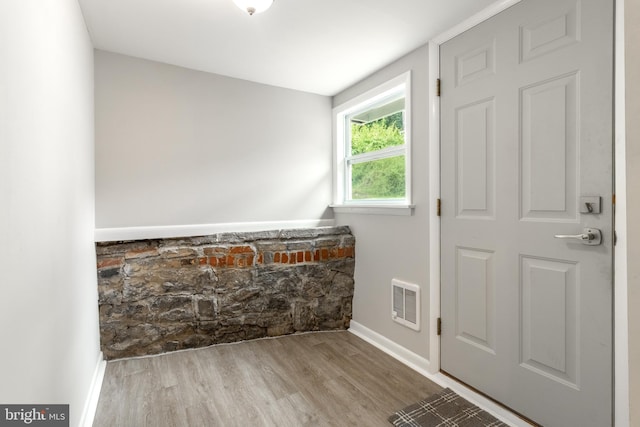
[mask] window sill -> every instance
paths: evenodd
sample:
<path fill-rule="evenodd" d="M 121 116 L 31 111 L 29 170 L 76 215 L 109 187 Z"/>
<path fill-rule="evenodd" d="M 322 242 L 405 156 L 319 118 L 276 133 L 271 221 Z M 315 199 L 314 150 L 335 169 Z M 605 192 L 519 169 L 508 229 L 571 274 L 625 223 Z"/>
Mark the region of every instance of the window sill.
<path fill-rule="evenodd" d="M 333 204 L 329 206 L 333 209 L 334 213 L 359 214 L 384 215 L 411 216 L 416 205 L 394 205 L 372 204 L 363 205 L 347 204 Z"/>

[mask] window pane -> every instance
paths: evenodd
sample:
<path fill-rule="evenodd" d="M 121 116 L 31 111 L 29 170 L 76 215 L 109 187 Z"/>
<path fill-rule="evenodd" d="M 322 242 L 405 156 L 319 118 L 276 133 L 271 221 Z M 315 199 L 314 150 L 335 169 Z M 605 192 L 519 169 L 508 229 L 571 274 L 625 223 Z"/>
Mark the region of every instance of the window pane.
<path fill-rule="evenodd" d="M 404 111 L 402 110 L 368 122 L 363 122 L 366 112 L 350 118 L 351 130 L 351 155 L 355 155 L 380 150 L 385 148 L 404 144 Z M 403 101 L 402 107 L 404 107 L 404 98 Z M 373 113 L 373 110 L 368 111 Z"/>
<path fill-rule="evenodd" d="M 401 155 L 384 159 L 354 164 L 351 167 L 352 189 L 352 200 L 377 199 L 401 199 L 405 198 L 405 156 Z"/>

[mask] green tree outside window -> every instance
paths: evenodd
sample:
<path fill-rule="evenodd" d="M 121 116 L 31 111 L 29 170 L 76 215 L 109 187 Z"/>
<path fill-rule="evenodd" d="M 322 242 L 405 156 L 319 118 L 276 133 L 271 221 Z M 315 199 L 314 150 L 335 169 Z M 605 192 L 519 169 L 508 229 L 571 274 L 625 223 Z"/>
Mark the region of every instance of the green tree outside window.
<path fill-rule="evenodd" d="M 389 199 L 405 197 L 405 155 L 353 164 L 351 169 L 352 179 L 352 199 L 356 200 L 371 199 Z M 351 154 L 355 155 L 377 151 L 390 147 L 405 144 L 404 133 L 403 112 L 398 112 L 371 122 L 362 124 L 358 123 L 351 123 Z"/>

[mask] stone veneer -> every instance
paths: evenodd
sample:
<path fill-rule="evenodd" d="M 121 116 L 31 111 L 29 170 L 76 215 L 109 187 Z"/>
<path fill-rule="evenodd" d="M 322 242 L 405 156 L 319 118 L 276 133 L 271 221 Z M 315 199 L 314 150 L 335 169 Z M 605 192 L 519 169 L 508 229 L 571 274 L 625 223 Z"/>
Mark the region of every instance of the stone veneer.
<path fill-rule="evenodd" d="M 147 355 L 214 344 L 289 334 L 300 331 L 315 331 L 347 328 L 351 319 L 354 284 L 355 240 L 348 227 L 318 227 L 318 228 L 218 234 L 199 237 L 96 243 L 97 257 L 101 346 L 106 359 Z"/>

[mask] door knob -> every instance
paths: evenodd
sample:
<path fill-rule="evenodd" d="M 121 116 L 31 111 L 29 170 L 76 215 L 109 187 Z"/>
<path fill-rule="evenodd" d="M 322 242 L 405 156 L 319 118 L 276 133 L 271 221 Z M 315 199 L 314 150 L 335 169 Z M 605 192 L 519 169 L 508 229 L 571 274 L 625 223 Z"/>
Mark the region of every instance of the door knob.
<path fill-rule="evenodd" d="M 583 245 L 600 245 L 602 241 L 602 235 L 601 230 L 594 228 L 584 228 L 582 234 L 572 235 L 555 235 L 554 237 L 558 239 L 563 239 L 576 240 L 580 241 Z"/>

